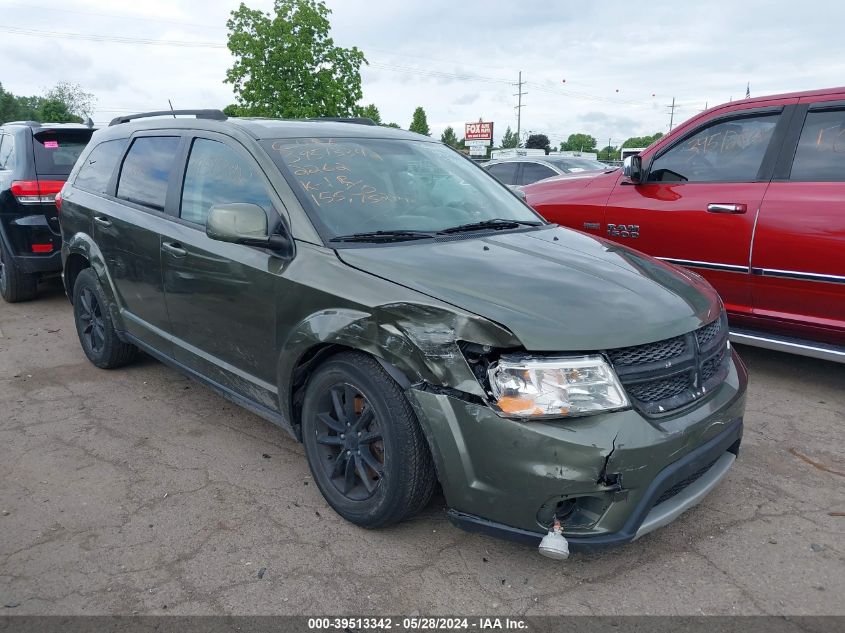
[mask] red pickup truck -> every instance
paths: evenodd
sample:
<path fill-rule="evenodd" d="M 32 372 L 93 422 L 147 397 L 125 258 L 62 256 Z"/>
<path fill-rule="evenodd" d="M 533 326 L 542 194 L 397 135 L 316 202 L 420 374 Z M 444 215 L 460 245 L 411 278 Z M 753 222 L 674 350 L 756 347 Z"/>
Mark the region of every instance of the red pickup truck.
<path fill-rule="evenodd" d="M 627 158 L 622 169 L 557 176 L 523 188 L 527 202 L 549 220 L 595 235 L 600 235 L 700 273 L 720 292 L 728 312 L 733 341 L 845 362 L 845 89 L 841 88 L 746 99 L 711 108 L 687 121 L 634 157 Z"/>

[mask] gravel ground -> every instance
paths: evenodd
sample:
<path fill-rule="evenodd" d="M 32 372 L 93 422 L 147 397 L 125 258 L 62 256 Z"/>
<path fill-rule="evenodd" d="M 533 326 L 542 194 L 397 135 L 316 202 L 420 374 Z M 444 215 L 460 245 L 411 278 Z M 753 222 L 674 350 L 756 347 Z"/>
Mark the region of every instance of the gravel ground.
<path fill-rule="evenodd" d="M 458 614 L 845 614 L 845 441 L 845 366 L 750 348 L 740 348 L 751 375 L 743 450 L 727 479 L 704 502 L 671 525 L 625 547 L 596 554 L 576 555 L 563 564 L 540 557 L 534 549 L 462 532 L 445 520 L 443 497 L 436 497 L 422 514 L 410 522 L 380 531 L 364 531 L 340 520 L 327 506 L 311 479 L 301 446 L 280 430 L 147 357 L 124 370 L 99 371 L 84 359 L 75 333 L 70 307 L 59 288 L 53 285 L 36 302 L 0 306 L 0 601 L 0 614 Z"/>

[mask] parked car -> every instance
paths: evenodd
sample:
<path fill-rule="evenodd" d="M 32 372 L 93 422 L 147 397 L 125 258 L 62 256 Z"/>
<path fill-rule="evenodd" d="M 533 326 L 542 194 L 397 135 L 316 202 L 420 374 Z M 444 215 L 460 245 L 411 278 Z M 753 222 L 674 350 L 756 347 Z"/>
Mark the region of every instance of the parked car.
<path fill-rule="evenodd" d="M 564 174 L 599 173 L 613 169 L 601 162 L 587 158 L 548 155 L 546 156 L 529 156 L 490 161 L 483 166 L 486 170 L 504 184 L 511 186 L 521 186 L 531 184 L 544 179 Z"/>
<path fill-rule="evenodd" d="M 381 527 L 410 517 L 426 504 L 438 479 L 456 525 L 537 544 L 558 519 L 574 547 L 596 547 L 629 541 L 666 523 L 697 502 L 725 476 L 740 447 L 747 372 L 727 341 L 726 321 L 718 296 L 703 279 L 628 249 L 545 222 L 515 195 L 459 153 L 426 137 L 384 127 L 341 122 L 227 118 L 219 111 L 177 111 L 197 118 L 152 118 L 156 113 L 120 118 L 94 136 L 60 195 L 65 283 L 83 352 L 99 368 L 114 368 L 131 362 L 139 348 L 283 428 L 302 442 L 316 484 L 337 514 L 363 527 Z"/>
<path fill-rule="evenodd" d="M 845 87 L 748 99 L 724 104 L 690 119 L 637 156 L 627 158 L 624 171 L 563 176 L 524 188 L 529 203 L 550 221 L 608 238 L 700 273 L 719 291 L 728 311 L 733 341 L 845 362 L 845 119 Z"/>
<path fill-rule="evenodd" d="M 0 294 L 8 303 L 29 300 L 36 296 L 38 282 L 41 277 L 61 273 L 61 265 L 59 225 L 54 200 L 94 130 L 83 125 L 42 123 L 27 121 L 6 123 L 0 126 Z"/>

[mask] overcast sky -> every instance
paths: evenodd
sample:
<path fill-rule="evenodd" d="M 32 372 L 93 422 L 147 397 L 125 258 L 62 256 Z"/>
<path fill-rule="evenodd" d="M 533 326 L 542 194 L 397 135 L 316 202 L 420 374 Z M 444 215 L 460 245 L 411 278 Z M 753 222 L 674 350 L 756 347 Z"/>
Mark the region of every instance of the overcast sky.
<path fill-rule="evenodd" d="M 435 135 L 451 124 L 461 137 L 465 121 L 494 120 L 497 140 L 508 125 L 516 129 L 516 81 L 520 69 L 526 82 L 521 130 L 546 133 L 555 144 L 574 132 L 592 133 L 603 147 L 610 138 L 616 144 L 628 137 L 668 130 L 671 98 L 676 98 L 675 123 L 690 117 L 706 106 L 744 97 L 747 81 L 753 96 L 845 84 L 845 2 L 839 0 L 792 2 L 756 1 L 606 1 L 328 0 L 336 43 L 361 48 L 371 64 L 362 71 L 364 103 L 376 103 L 384 119 L 408 127 L 415 106 L 424 106 Z M 99 123 L 128 112 L 167 108 L 168 97 L 177 108 L 225 106 L 235 100 L 223 77 L 232 60 L 225 46 L 227 14 L 239 4 L 233 0 L 114 0 L 0 1 L 0 83 L 14 94 L 39 94 L 61 79 L 78 83 L 98 98 L 93 118 Z M 273 0 L 247 0 L 250 7 L 271 9 Z"/>

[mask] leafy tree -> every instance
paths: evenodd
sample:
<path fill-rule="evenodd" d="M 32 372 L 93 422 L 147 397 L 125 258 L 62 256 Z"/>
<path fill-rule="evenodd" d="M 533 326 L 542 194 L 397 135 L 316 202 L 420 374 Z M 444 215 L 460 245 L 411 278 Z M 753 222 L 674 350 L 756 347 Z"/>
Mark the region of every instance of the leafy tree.
<path fill-rule="evenodd" d="M 423 135 L 430 136 L 431 132 L 427 121 L 427 117 L 423 107 L 420 106 L 415 109 L 409 130 Z"/>
<path fill-rule="evenodd" d="M 223 113 L 230 117 L 236 117 L 240 116 L 240 111 L 239 107 L 235 104 L 230 104 L 223 108 Z"/>
<path fill-rule="evenodd" d="M 359 110 L 359 116 L 365 117 L 371 119 L 378 125 L 382 124 L 380 113 L 377 107 L 373 104 L 368 104 L 370 105 L 365 106 Z"/>
<path fill-rule="evenodd" d="M 81 123 L 83 119 L 70 112 L 67 104 L 61 100 L 55 99 L 44 99 L 40 104 L 36 112 L 36 120 L 43 122 L 50 122 L 63 123 L 68 122 Z"/>
<path fill-rule="evenodd" d="M 632 137 L 623 142 L 621 148 L 632 147 L 636 148 L 640 147 L 644 148 L 663 136 L 663 132 L 658 132 L 650 136 Z"/>
<path fill-rule="evenodd" d="M 398 124 L 394 122 L 389 122 L 391 123 L 383 124 L 386 128 L 387 127 L 398 129 L 402 129 L 401 128 Z"/>
<path fill-rule="evenodd" d="M 57 84 L 45 94 L 45 99 L 49 101 L 56 101 L 64 104 L 68 113 L 76 116 L 81 119 L 85 117 L 90 116 L 93 111 L 96 100 L 93 94 L 83 91 L 81 85 L 65 81 L 62 81 Z"/>
<path fill-rule="evenodd" d="M 550 143 L 546 134 L 531 134 L 528 138 L 525 144 L 525 148 L 544 149 L 546 154 L 549 154 L 550 150 Z"/>
<path fill-rule="evenodd" d="M 620 149 L 611 145 L 607 145 L 598 152 L 599 157 L 602 157 L 606 160 L 610 160 L 616 158 Z"/>
<path fill-rule="evenodd" d="M 593 136 L 583 133 L 577 133 L 575 134 L 571 134 L 565 142 L 561 143 L 561 151 L 596 152 L 597 141 Z"/>
<path fill-rule="evenodd" d="M 519 140 L 517 134 L 511 131 L 510 125 L 508 126 L 502 138 L 500 147 L 503 149 L 517 148 L 519 144 Z"/>
<path fill-rule="evenodd" d="M 235 58 L 234 65 L 227 70 L 225 82 L 233 85 L 240 114 L 246 116 L 265 116 L 289 118 L 354 115 L 362 95 L 360 69 L 366 62 L 363 52 L 356 47 L 346 48 L 336 46 L 330 35 L 329 10 L 322 0 L 275 0 L 272 14 L 252 9 L 242 2 L 237 10 L 231 12 L 227 25 L 228 33 L 228 48 Z"/>
<path fill-rule="evenodd" d="M 452 126 L 448 126 L 444 131 L 441 136 L 441 142 L 454 148 L 458 146 L 458 139 Z"/>

